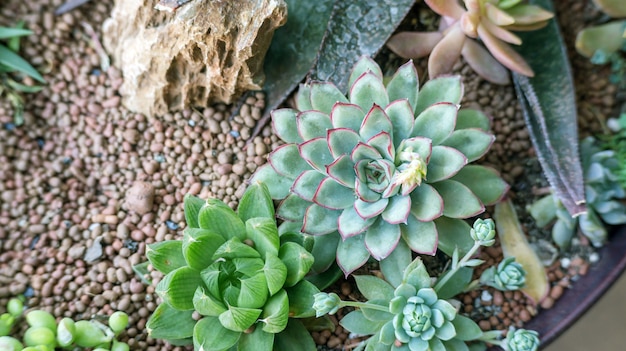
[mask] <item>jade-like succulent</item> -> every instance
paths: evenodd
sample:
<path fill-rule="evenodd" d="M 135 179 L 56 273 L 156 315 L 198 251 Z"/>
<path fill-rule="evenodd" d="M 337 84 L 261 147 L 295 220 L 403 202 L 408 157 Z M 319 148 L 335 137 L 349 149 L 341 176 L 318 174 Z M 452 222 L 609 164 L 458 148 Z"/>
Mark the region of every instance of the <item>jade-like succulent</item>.
<path fill-rule="evenodd" d="M 525 277 L 526 273 L 521 264 L 515 261 L 515 257 L 508 257 L 499 263 L 497 267 L 491 267 L 484 271 L 480 279 L 481 283 L 492 286 L 501 291 L 518 290 L 525 286 L 526 281 Z"/>
<path fill-rule="evenodd" d="M 278 348 L 288 347 L 295 350 L 315 350 L 314 342 L 301 323 L 293 318 L 311 317 L 315 315 L 313 308 L 313 295 L 319 291 L 313 284 L 303 279 L 313 263 L 313 256 L 297 242 L 297 236 L 279 235 L 274 216 L 274 205 L 264 184 L 254 183 L 245 192 L 236 212 L 218 199 L 201 200 L 192 196 L 185 196 L 184 207 L 187 226 L 184 231 L 182 241 L 166 241 L 150 245 L 146 255 L 154 268 L 166 274 L 155 289 L 163 301 L 145 325 L 152 337 L 177 340 L 181 342 L 193 342 L 196 350 L 215 351 L 228 350 L 235 346 L 239 350 L 269 351 Z M 191 317 L 195 310 L 202 317 L 197 321 Z"/>
<path fill-rule="evenodd" d="M 477 219 L 474 223 L 473 227 L 470 231 L 470 235 L 473 240 L 480 243 L 480 245 L 485 247 L 492 246 L 495 242 L 496 231 L 495 230 L 495 224 L 492 219 L 487 219 L 485 220 L 481 219 Z"/>
<path fill-rule="evenodd" d="M 430 55 L 428 64 L 429 76 L 434 77 L 450 72 L 461 55 L 480 76 L 495 84 L 509 84 L 508 72 L 504 67 L 527 76 L 534 76 L 531 68 L 520 55 L 507 44 L 521 45 L 521 39 L 511 31 L 531 31 L 545 26 L 553 14 L 537 6 L 526 4 L 521 0 L 464 0 L 465 9 L 455 0 L 424 0 L 433 11 L 442 16 L 439 32 L 401 32 L 391 37 L 387 44 L 390 49 L 401 57 L 414 59 Z M 486 48 L 471 39 L 480 39 Z"/>
<path fill-rule="evenodd" d="M 251 179 L 266 182 L 273 198 L 282 200 L 277 210 L 277 216 L 285 221 L 280 230 L 293 230 L 316 236 L 316 246 L 325 246 L 325 254 L 331 251 L 338 241 L 336 260 L 346 275 L 363 265 L 371 255 L 378 261 L 387 258 L 398 244 L 424 254 L 434 254 L 439 247 L 450 255 L 456 246 L 465 251 L 473 244 L 467 235 L 468 225 L 461 220 L 482 213 L 485 205 L 496 203 L 509 187 L 492 168 L 467 164 L 482 157 L 491 146 L 494 136 L 488 132 L 489 122 L 486 116 L 475 110 L 458 110 L 463 91 L 460 76 L 443 77 L 429 81 L 419 90 L 417 73 L 412 62 L 403 65 L 385 85 L 380 67 L 372 59 L 364 57 L 357 62 L 350 77 L 348 98 L 331 83 L 316 82 L 300 88 L 297 97 L 297 109 L 280 109 L 272 112 L 273 130 L 286 143 L 269 154 L 268 164 L 260 168 Z M 326 268 L 336 257 L 319 257 L 313 248 L 317 267 Z"/>
<path fill-rule="evenodd" d="M 507 335 L 506 339 L 504 341 L 501 345 L 506 351 L 537 351 L 539 347 L 540 343 L 539 337 L 537 332 L 529 330 L 521 329 L 515 330 L 510 330 Z"/>

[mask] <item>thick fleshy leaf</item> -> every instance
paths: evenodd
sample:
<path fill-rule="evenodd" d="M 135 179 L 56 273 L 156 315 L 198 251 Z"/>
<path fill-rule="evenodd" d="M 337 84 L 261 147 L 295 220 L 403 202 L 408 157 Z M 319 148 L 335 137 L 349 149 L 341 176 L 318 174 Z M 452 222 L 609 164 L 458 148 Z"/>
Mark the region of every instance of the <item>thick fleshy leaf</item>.
<path fill-rule="evenodd" d="M 370 202 L 376 202 L 381 198 L 381 194 L 378 193 L 370 189 L 367 183 L 361 181 L 357 178 L 355 182 L 355 191 L 359 200 Z"/>
<path fill-rule="evenodd" d="M 515 20 L 506 12 L 501 9 L 497 6 L 489 3 L 485 3 L 485 9 L 486 19 L 490 21 L 497 26 L 506 26 L 515 23 Z M 487 21 L 481 21 L 482 23 Z"/>
<path fill-rule="evenodd" d="M 260 321 L 263 325 L 262 330 L 265 332 L 274 334 L 280 332 L 285 329 L 289 318 L 289 300 L 285 290 L 281 290 L 269 298 L 263 309 Z"/>
<path fill-rule="evenodd" d="M 446 351 L 479 351 L 481 346 L 474 346 L 474 348 L 470 349 L 470 347 L 463 341 L 457 338 L 452 338 L 454 339 L 443 341 L 442 342 L 444 347 Z M 481 345 L 475 343 L 471 345 Z"/>
<path fill-rule="evenodd" d="M 382 219 L 388 223 L 395 224 L 406 223 L 408 217 L 411 210 L 411 198 L 408 196 L 404 196 L 399 195 L 391 197 L 389 203 L 385 209 L 382 214 Z"/>
<path fill-rule="evenodd" d="M 361 56 L 352 69 L 349 79 L 348 86 L 351 87 L 358 78 L 365 73 L 369 71 L 382 80 L 383 79 L 383 75 L 382 71 L 376 62 L 371 58 L 367 56 Z"/>
<path fill-rule="evenodd" d="M 264 326 L 264 328 L 255 328 L 252 332 L 248 333 L 242 333 L 240 338 L 237 344 L 237 351 L 248 351 L 267 350 L 271 350 L 274 343 L 275 333 L 266 331 Z M 287 322 L 285 319 L 285 325 Z"/>
<path fill-rule="evenodd" d="M 382 198 L 377 201 L 373 202 L 366 202 L 359 199 L 355 200 L 354 207 L 358 215 L 366 219 L 375 217 L 379 215 L 384 211 L 387 206 L 389 202 L 389 198 Z"/>
<path fill-rule="evenodd" d="M 400 226 L 396 224 L 390 224 L 380 218 L 370 226 L 365 233 L 365 244 L 368 250 L 373 257 L 378 260 L 386 258 L 393 251 L 401 237 L 401 233 Z"/>
<path fill-rule="evenodd" d="M 198 214 L 203 205 L 204 205 L 205 201 L 195 196 L 188 193 L 184 197 L 184 213 L 186 222 L 188 227 L 193 228 L 199 228 L 198 221 Z"/>
<path fill-rule="evenodd" d="M 589 27 L 582 30 L 577 34 L 575 45 L 577 52 L 586 57 L 591 58 L 599 49 L 607 56 L 617 52 L 621 49 L 624 40 L 621 34 L 623 32 L 626 21 L 622 20 L 620 21 L 613 21 L 605 24 Z"/>
<path fill-rule="evenodd" d="M 264 257 L 268 254 L 276 255 L 278 253 L 279 245 L 279 237 L 275 219 L 260 217 L 248 219 L 245 224 L 246 226 L 247 238 L 252 240 L 254 243 L 254 248 Z"/>
<path fill-rule="evenodd" d="M 231 306 L 229 306 L 229 309 L 218 317 L 220 322 L 224 327 L 233 331 L 242 332 L 246 330 L 252 326 L 260 315 L 262 310 L 258 309 L 246 308 L 242 308 Z"/>
<path fill-rule="evenodd" d="M 227 240 L 233 237 L 237 237 L 242 240 L 245 239 L 245 226 L 243 222 L 235 212 L 230 207 L 220 200 L 210 198 L 200 211 L 198 219 L 200 228 L 208 229 L 211 232 L 222 235 L 223 238 Z"/>
<path fill-rule="evenodd" d="M 320 292 L 318 288 L 310 282 L 306 280 L 302 280 L 292 287 L 291 287 L 285 289 L 289 298 L 289 316 L 293 318 L 301 318 L 314 317 L 316 313 L 313 307 L 314 301 L 314 295 Z"/>
<path fill-rule="evenodd" d="M 299 149 L 301 157 L 315 169 L 320 172 L 324 172 L 327 165 L 331 164 L 335 160 L 330 153 L 327 142 L 325 137 L 319 137 L 321 138 L 312 139 L 306 142 L 299 145 Z"/>
<path fill-rule="evenodd" d="M 389 118 L 381 107 L 381 105 L 375 104 L 371 108 L 365 117 L 360 128 L 359 133 L 363 140 L 367 140 L 373 137 L 378 134 L 382 131 L 389 133 L 393 133 L 393 127 Z"/>
<path fill-rule="evenodd" d="M 520 55 L 507 44 L 501 40 L 497 38 L 481 25 L 478 25 L 478 33 L 484 44 L 495 58 L 506 67 L 513 71 L 517 72 L 526 76 L 531 77 L 535 75 L 532 69 Z"/>
<path fill-rule="evenodd" d="M 540 22 L 546 21 L 554 17 L 554 14 L 536 5 L 526 4 L 519 4 L 507 10 L 507 12 L 514 20 L 515 24 L 520 25 L 528 25 Z M 626 10 L 622 10 L 625 14 L 626 14 Z"/>
<path fill-rule="evenodd" d="M 323 207 L 335 210 L 344 209 L 353 206 L 355 195 L 354 190 L 341 185 L 331 178 L 327 177 L 321 182 L 313 199 L 315 203 Z"/>
<path fill-rule="evenodd" d="M 431 279 L 421 259 L 419 257 L 414 260 L 411 263 L 404 271 L 403 282 L 412 287 L 417 291 L 423 288 L 431 288 Z M 398 294 L 402 289 L 400 285 L 396 290 L 395 294 L 407 297 L 407 298 L 415 294 L 413 291 L 411 295 L 402 294 Z"/>
<path fill-rule="evenodd" d="M 463 46 L 461 53 L 464 58 L 473 70 L 480 76 L 492 83 L 502 85 L 510 84 L 509 71 L 501 64 L 480 44 L 472 40 L 466 40 Z"/>
<path fill-rule="evenodd" d="M 200 272 L 190 267 L 181 267 L 169 273 L 160 281 L 155 290 L 155 291 L 163 300 L 165 302 L 174 308 L 183 311 L 193 309 L 193 297 L 197 288 L 202 282 L 200 278 Z"/>
<path fill-rule="evenodd" d="M 489 149 L 495 140 L 495 136 L 477 129 L 464 129 L 455 131 L 440 144 L 442 145 L 451 147 L 461 152 L 465 155 L 469 162 L 472 162 L 482 157 Z"/>
<path fill-rule="evenodd" d="M 389 99 L 381 78 L 371 72 L 366 72 L 359 77 L 350 88 L 349 97 L 350 95 L 350 102 L 359 106 L 365 111 L 370 111 L 375 104 L 382 107 L 386 107 L 389 102 Z"/>
<path fill-rule="evenodd" d="M 237 208 L 237 212 L 239 216 L 244 222 L 249 219 L 257 217 L 274 218 L 275 214 L 274 206 L 268 187 L 264 183 L 258 182 L 251 182 L 249 187 L 247 188 L 242 197 Z"/>
<path fill-rule="evenodd" d="M 339 242 L 336 255 L 337 262 L 346 277 L 355 270 L 365 264 L 370 256 L 370 254 L 365 245 L 365 234 L 358 234 L 360 235 L 353 236 Z"/>
<path fill-rule="evenodd" d="M 301 221 L 305 214 L 307 209 L 313 203 L 303 199 L 295 194 L 290 194 L 279 204 L 276 215 L 280 219 L 292 221 Z M 298 231 L 300 228 L 298 226 Z"/>
<path fill-rule="evenodd" d="M 411 214 L 421 221 L 427 222 L 439 217 L 443 214 L 443 200 L 437 191 L 431 186 L 425 183 L 423 183 L 410 194 L 411 202 Z"/>
<path fill-rule="evenodd" d="M 467 158 L 459 151 L 453 148 L 445 146 L 434 146 L 432 152 L 430 160 L 427 167 L 427 173 L 426 178 L 429 183 L 433 183 L 448 179 L 460 171 L 468 162 Z"/>
<path fill-rule="evenodd" d="M 296 110 L 287 108 L 278 109 L 271 112 L 272 123 L 272 127 L 274 132 L 279 138 L 288 143 L 299 143 L 303 141 L 299 133 L 297 128 L 296 117 L 298 112 Z"/>
<path fill-rule="evenodd" d="M 351 155 L 351 160 L 355 163 L 362 160 L 374 160 L 382 158 L 382 155 L 373 147 L 361 142 L 355 147 Z"/>
<path fill-rule="evenodd" d="M 410 263 L 412 258 L 411 251 L 404 240 L 400 240 L 392 253 L 386 258 L 380 261 L 380 268 L 384 276 L 384 279 L 394 287 L 396 287 L 401 284 L 403 277 L 403 271 Z"/>
<path fill-rule="evenodd" d="M 313 247 L 310 251 L 315 258 L 313 266 L 311 268 L 311 273 L 319 274 L 329 269 L 336 259 L 336 253 L 338 245 L 341 240 L 341 238 L 338 232 L 335 232 L 320 236 L 310 236 L 314 241 Z"/>
<path fill-rule="evenodd" d="M 466 35 L 461 28 L 460 24 L 458 22 L 449 28 L 448 28 L 445 35 L 433 49 L 428 60 L 428 68 L 429 76 L 431 79 L 442 75 L 451 73 L 456 62 L 459 60 L 464 43 L 466 40 Z"/>
<path fill-rule="evenodd" d="M 463 87 L 460 76 L 449 76 L 432 79 L 425 83 L 418 95 L 418 100 L 416 106 L 414 106 L 414 113 L 416 116 L 423 112 L 425 109 L 434 104 L 442 102 L 447 102 L 455 105 L 459 104 L 463 95 Z"/>
<path fill-rule="evenodd" d="M 295 181 L 292 188 L 291 187 L 291 192 L 308 201 L 312 202 L 316 192 L 322 180 L 326 178 L 324 175 L 314 170 L 310 170 L 302 173 Z"/>
<path fill-rule="evenodd" d="M 412 251 L 423 254 L 433 255 L 436 253 L 438 242 L 438 238 L 439 234 L 435 225 L 432 221 L 425 222 L 419 221 L 414 215 L 409 215 L 408 218 L 407 224 L 400 226 L 402 237 Z"/>
<path fill-rule="evenodd" d="M 455 318 L 451 321 L 457 331 L 456 335 L 456 339 L 467 341 L 471 340 L 475 340 L 479 338 L 483 333 L 479 326 L 471 319 L 461 315 L 457 314 Z"/>
<path fill-rule="evenodd" d="M 431 139 L 433 145 L 438 145 L 449 136 L 454 131 L 456 122 L 458 109 L 457 106 L 450 103 L 437 103 L 428 107 L 416 117 L 414 127 L 411 136 L 415 137 L 416 136 L 425 137 Z"/>
<path fill-rule="evenodd" d="M 337 220 L 341 212 L 341 211 L 325 208 L 316 204 L 312 204 L 306 211 L 301 232 L 313 235 L 323 235 L 337 230 Z"/>
<path fill-rule="evenodd" d="M 439 32 L 412 32 L 402 31 L 404 32 L 399 32 L 391 37 L 386 44 L 387 47 L 396 54 L 401 57 L 411 59 L 417 59 L 428 56 L 432 51 L 435 46 L 444 36 Z M 416 106 L 413 103 L 412 106 Z"/>
<path fill-rule="evenodd" d="M 464 220 L 456 219 L 443 216 L 434 220 L 438 234 L 438 248 L 442 250 L 447 255 L 451 257 L 455 249 L 458 249 L 460 257 L 464 255 L 470 250 L 474 243 L 473 239 L 469 235 L 471 228 Z"/>
<path fill-rule="evenodd" d="M 406 99 L 410 106 L 415 106 L 417 99 L 419 87 L 419 80 L 416 68 L 411 60 L 401 66 L 400 66 L 387 85 L 387 91 L 390 102 Z"/>
<path fill-rule="evenodd" d="M 311 84 L 311 105 L 315 111 L 317 110 L 329 116 L 333 106 L 337 103 L 346 103 L 349 101 L 345 96 L 334 84 L 326 82 L 315 82 Z"/>
<path fill-rule="evenodd" d="M 491 123 L 490 118 L 485 115 L 482 111 L 467 108 L 459 109 L 457 116 L 457 120 L 455 130 L 459 130 L 469 128 L 476 128 L 488 133 L 491 127 Z"/>
<path fill-rule="evenodd" d="M 204 316 L 212 316 L 216 317 L 227 310 L 226 305 L 221 301 L 210 295 L 202 286 L 198 286 L 194 294 L 193 298 L 193 302 L 194 310 Z"/>
<path fill-rule="evenodd" d="M 187 265 L 182 249 L 182 241 L 178 240 L 169 240 L 167 241 L 159 242 L 147 245 L 146 256 L 154 268 L 163 274 L 167 274 L 174 270 Z"/>
<path fill-rule="evenodd" d="M 311 91 L 311 84 L 303 84 L 299 84 L 297 93 L 295 95 L 295 103 L 297 110 L 302 111 L 313 110 L 310 97 Z"/>
<path fill-rule="evenodd" d="M 352 162 L 350 155 L 341 155 L 333 162 L 326 167 L 326 173 L 332 178 L 339 183 L 346 187 L 353 188 L 355 187 L 355 183 L 356 177 L 354 169 L 354 162 Z"/>
<path fill-rule="evenodd" d="M 268 188 L 272 199 L 284 199 L 289 193 L 289 189 L 293 186 L 294 179 L 288 178 L 284 176 L 279 175 L 273 168 L 270 164 L 266 164 L 257 169 L 257 170 L 253 175 L 250 180 L 251 183 L 258 182 L 263 182 Z"/>
<path fill-rule="evenodd" d="M 229 349 L 237 343 L 242 333 L 231 330 L 224 327 L 218 318 L 212 317 L 206 317 L 197 322 L 193 330 L 194 348 L 198 350 L 217 350 L 224 351 Z"/>
<path fill-rule="evenodd" d="M 340 156 L 345 154 L 349 155 L 357 144 L 362 140 L 358 133 L 348 128 L 336 128 L 328 131 L 327 135 L 328 147 L 332 156 L 336 158 Z"/>
<path fill-rule="evenodd" d="M 358 106 L 353 104 L 343 103 L 337 103 L 333 108 L 330 115 L 331 121 L 334 128 L 346 128 L 358 132 L 360 128 L 365 115 L 365 112 Z"/>
<path fill-rule="evenodd" d="M 221 235 L 216 234 L 204 229 L 187 227 L 184 231 L 182 250 L 183 254 L 188 265 L 198 270 L 201 270 L 205 268 L 213 262 L 212 257 L 214 253 L 225 241 Z"/>
<path fill-rule="evenodd" d="M 281 246 L 278 255 L 280 259 L 285 265 L 287 269 L 287 274 L 285 282 L 285 287 L 291 287 L 303 279 L 310 269 L 314 260 L 313 256 L 301 246 L 295 243 L 287 242 Z"/>
<path fill-rule="evenodd" d="M 352 207 L 346 208 L 341 214 L 338 219 L 338 230 L 344 240 L 349 237 L 354 236 L 363 232 L 375 221 L 375 217 L 370 218 L 366 219 L 358 215 L 358 214 L 353 206 Z"/>
<path fill-rule="evenodd" d="M 446 321 L 441 327 L 437 329 L 435 334 L 438 339 L 443 340 L 448 340 L 452 339 L 456 335 L 456 331 L 452 323 L 448 321 Z M 445 351 L 445 347 L 441 347 L 443 348 L 441 349 Z"/>
<path fill-rule="evenodd" d="M 502 199 L 506 194 L 510 186 L 501 178 L 496 170 L 488 167 L 476 165 L 467 165 L 453 177 L 450 179 L 460 182 L 469 188 L 479 199 L 484 205 L 489 206 L 494 204 Z"/>
<path fill-rule="evenodd" d="M 522 43 L 519 37 L 508 30 L 496 24 L 487 18 L 480 23 L 497 38 L 505 42 L 510 44 L 519 45 Z"/>
<path fill-rule="evenodd" d="M 361 310 L 365 318 L 371 321 L 376 322 L 385 322 L 385 323 L 390 321 L 394 318 L 394 314 L 388 312 L 375 309 L 367 308 L 362 308 Z M 381 306 L 387 308 L 389 303 L 389 299 L 385 300 L 383 299 L 373 300 L 369 299 L 366 303 L 368 305 L 372 305 Z"/>
<path fill-rule="evenodd" d="M 298 114 L 296 120 L 298 130 L 301 137 L 305 141 L 320 137 L 325 137 L 328 129 L 332 129 L 332 126 L 329 115 L 315 110 L 311 111 L 305 111 Z"/>
<path fill-rule="evenodd" d="M 213 256 L 214 260 L 217 260 L 221 258 L 225 258 L 229 259 L 236 258 L 262 258 L 258 251 L 246 244 L 241 242 L 241 240 L 237 238 L 232 238 L 218 248 L 215 252 Z"/>
<path fill-rule="evenodd" d="M 454 297 L 462 292 L 467 289 L 468 285 L 472 282 L 473 269 L 468 267 L 463 267 L 458 270 L 446 281 L 440 285 L 438 283 L 435 287 L 437 294 L 440 299 L 449 299 Z"/>
<path fill-rule="evenodd" d="M 433 186 L 442 197 L 444 204 L 444 208 L 443 215 L 452 218 L 467 218 L 472 217 L 484 212 L 485 208 L 478 198 L 473 193 L 470 189 L 461 183 L 453 180 L 446 180 L 433 184 Z"/>
<path fill-rule="evenodd" d="M 385 112 L 391 121 L 393 128 L 393 136 L 394 146 L 397 147 L 401 144 L 401 142 L 409 137 L 414 125 L 413 106 L 405 99 L 397 100 L 392 102 L 386 107 Z"/>
<path fill-rule="evenodd" d="M 166 303 L 160 303 L 157 307 L 146 324 L 146 328 L 150 336 L 154 338 L 165 339 L 182 339 L 190 337 L 193 335 L 194 326 L 197 322 L 192 318 L 193 310 L 183 311 L 175 309 Z"/>
<path fill-rule="evenodd" d="M 344 328 L 353 333 L 361 335 L 371 335 L 376 333 L 382 326 L 386 322 L 373 322 L 369 320 L 364 316 L 362 311 L 358 310 L 351 312 L 344 316 L 340 323 Z"/>
<path fill-rule="evenodd" d="M 270 295 L 274 295 L 284 286 L 287 276 L 287 268 L 285 264 L 281 261 L 279 257 L 275 255 L 270 254 L 266 255 L 263 270 L 265 274 L 266 278 L 267 287 L 269 291 Z"/>
<path fill-rule="evenodd" d="M 275 335 L 274 350 L 287 350 L 310 351 L 316 351 L 316 345 L 309 331 L 304 326 L 300 320 L 290 318 L 287 325 L 286 329 L 282 332 Z"/>
<path fill-rule="evenodd" d="M 425 0 L 426 4 L 434 11 L 441 16 L 451 17 L 458 20 L 466 11 L 455 1 L 441 0 Z"/>
<path fill-rule="evenodd" d="M 310 169 L 310 167 L 300 154 L 298 145 L 294 144 L 286 144 L 280 146 L 270 153 L 268 157 L 268 161 L 279 175 L 292 179 L 296 178 L 303 172 Z"/>
<path fill-rule="evenodd" d="M 395 158 L 395 148 L 393 143 L 392 138 L 388 133 L 383 131 L 375 135 L 368 140 L 367 143 L 381 153 L 384 158 L 392 162 Z"/>
<path fill-rule="evenodd" d="M 374 276 L 364 275 L 355 275 L 354 277 L 359 290 L 366 300 L 385 300 L 390 301 L 394 296 L 394 288 L 388 283 L 381 279 Z"/>

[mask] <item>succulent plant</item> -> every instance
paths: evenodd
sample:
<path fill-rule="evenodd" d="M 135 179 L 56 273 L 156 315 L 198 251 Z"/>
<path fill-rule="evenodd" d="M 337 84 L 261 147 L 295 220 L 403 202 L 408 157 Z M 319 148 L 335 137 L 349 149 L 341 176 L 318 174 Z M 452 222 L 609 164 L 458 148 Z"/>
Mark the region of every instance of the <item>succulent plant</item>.
<path fill-rule="evenodd" d="M 443 77 L 429 81 L 419 90 L 415 66 L 410 62 L 400 67 L 388 83 L 384 85 L 381 70 L 373 60 L 363 57 L 356 64 L 351 75 L 349 97 L 344 96 L 333 84 L 317 82 L 301 87 L 297 96 L 297 109 L 280 109 L 272 112 L 273 130 L 286 143 L 270 153 L 268 162 L 253 175 L 252 180 L 266 182 L 273 198 L 282 200 L 277 210 L 277 216 L 285 221 L 280 230 L 293 230 L 315 236 L 314 252 L 317 272 L 334 262 L 333 248 L 337 247 L 336 260 L 346 275 L 363 265 L 371 256 L 380 261 L 389 256 L 398 244 L 420 253 L 434 254 L 439 247 L 450 255 L 457 245 L 463 252 L 473 244 L 467 234 L 469 227 L 462 219 L 484 212 L 484 206 L 497 202 L 509 187 L 492 168 L 468 164 L 485 154 L 495 138 L 488 132 L 489 122 L 486 116 L 475 110 L 458 110 L 463 90 L 459 76 Z"/>
<path fill-rule="evenodd" d="M 600 8 L 604 12 L 608 15 L 614 18 L 619 18 L 626 17 L 626 3 L 620 0 L 593 0 L 594 4 Z"/>
<path fill-rule="evenodd" d="M 462 55 L 468 63 L 480 76 L 495 84 L 509 84 L 508 72 L 504 67 L 527 76 L 533 76 L 533 71 L 523 58 L 507 44 L 521 45 L 521 39 L 510 31 L 531 31 L 545 26 L 553 14 L 537 6 L 526 4 L 520 0 L 464 0 L 465 9 L 457 1 L 443 0 L 424 0 L 433 11 L 442 16 L 439 32 L 399 32 L 388 40 L 387 46 L 401 57 L 414 59 L 430 55 L 428 64 L 429 76 L 434 77 L 451 72 L 454 65 Z M 481 39 L 487 50 L 471 39 Z"/>
<path fill-rule="evenodd" d="M 523 329 L 519 329 L 515 330 L 510 330 L 507 335 L 506 339 L 504 341 L 501 345 L 506 351 L 537 351 L 539 347 L 540 343 L 539 337 L 537 332 L 529 330 Z"/>
<path fill-rule="evenodd" d="M 495 242 L 496 231 L 495 228 L 495 223 L 490 219 L 482 220 L 484 219 L 477 219 L 474 223 L 473 227 L 470 231 L 470 235 L 473 240 L 480 243 L 480 245 L 485 247 L 492 246 Z"/>
<path fill-rule="evenodd" d="M 193 341 L 196 350 L 227 350 L 235 346 L 240 350 L 263 350 L 282 349 L 315 350 L 314 342 L 298 318 L 314 316 L 313 295 L 319 291 L 313 284 L 303 279 L 313 263 L 313 257 L 298 241 L 296 236 L 279 235 L 274 216 L 274 206 L 266 186 L 255 182 L 245 192 L 236 212 L 219 200 L 209 198 L 206 202 L 192 196 L 186 196 L 184 202 L 185 217 L 187 224 L 182 241 L 166 241 L 150 245 L 146 256 L 156 269 L 166 274 L 156 287 L 156 291 L 163 300 L 149 320 L 146 326 L 152 337 L 188 342 Z M 202 317 L 197 322 L 191 317 L 194 310 Z"/>
<path fill-rule="evenodd" d="M 484 284 L 489 285 L 501 291 L 518 290 L 525 286 L 526 280 L 526 273 L 521 264 L 515 261 L 515 257 L 508 257 L 499 263 L 497 267 L 491 267 L 484 271 L 481 275 L 480 281 Z"/>

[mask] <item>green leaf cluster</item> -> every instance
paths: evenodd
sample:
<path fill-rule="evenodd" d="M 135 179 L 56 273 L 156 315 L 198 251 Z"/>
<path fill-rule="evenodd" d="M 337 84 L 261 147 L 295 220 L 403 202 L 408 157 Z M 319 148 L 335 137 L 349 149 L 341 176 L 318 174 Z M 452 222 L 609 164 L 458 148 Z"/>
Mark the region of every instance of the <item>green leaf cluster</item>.
<path fill-rule="evenodd" d="M 295 318 L 314 317 L 313 294 L 320 292 L 313 284 L 303 279 L 313 264 L 313 255 L 304 247 L 302 239 L 292 235 L 279 235 L 274 216 L 274 206 L 266 186 L 257 182 L 246 189 L 236 212 L 220 200 L 212 199 L 205 201 L 189 195 L 184 198 L 184 207 L 187 224 L 181 241 L 166 241 L 150 245 L 146 255 L 153 267 L 166 275 L 155 288 L 162 301 L 146 325 L 151 337 L 173 340 L 177 343 L 193 343 L 197 350 L 217 351 L 224 350 L 259 351 L 276 349 L 280 345 L 290 345 L 286 349 L 315 350 L 314 342 L 301 322 Z M 203 317 L 197 321 L 191 317 L 194 311 Z"/>

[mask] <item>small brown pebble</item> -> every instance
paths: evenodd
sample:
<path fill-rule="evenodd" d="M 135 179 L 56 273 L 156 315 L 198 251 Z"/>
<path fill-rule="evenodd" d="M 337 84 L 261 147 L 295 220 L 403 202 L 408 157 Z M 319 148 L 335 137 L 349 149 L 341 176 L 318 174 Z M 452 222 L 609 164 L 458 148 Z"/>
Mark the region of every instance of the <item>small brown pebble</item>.
<path fill-rule="evenodd" d="M 522 309 L 519 314 L 519 317 L 522 321 L 527 322 L 531 319 L 531 316 L 527 309 Z"/>
<path fill-rule="evenodd" d="M 131 188 L 127 191 L 126 196 L 126 203 L 129 210 L 134 211 L 142 215 L 151 212 L 154 198 L 154 186 L 149 183 L 140 181 L 136 181 Z"/>
<path fill-rule="evenodd" d="M 497 306 L 502 306 L 502 305 L 504 301 L 504 297 L 501 291 L 496 290 L 493 294 L 493 304 Z"/>
<path fill-rule="evenodd" d="M 480 320 L 478 324 L 481 329 L 481 330 L 486 331 L 491 329 L 491 323 L 487 320 Z"/>
<path fill-rule="evenodd" d="M 550 293 L 550 297 L 555 300 L 559 299 L 563 293 L 563 287 L 559 285 L 555 285 L 551 288 Z"/>
<path fill-rule="evenodd" d="M 545 309 L 550 309 L 554 304 L 554 299 L 548 296 L 541 302 L 540 306 Z"/>

